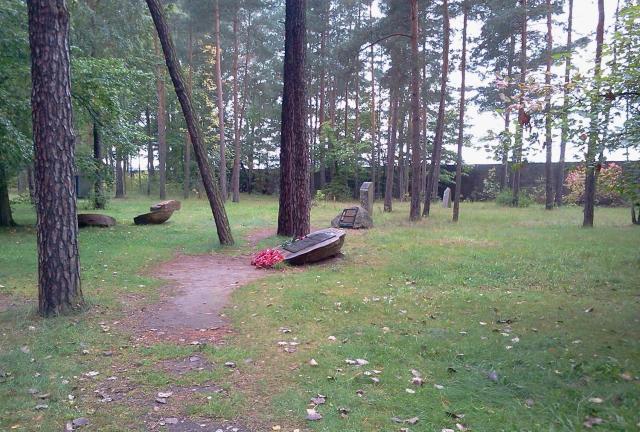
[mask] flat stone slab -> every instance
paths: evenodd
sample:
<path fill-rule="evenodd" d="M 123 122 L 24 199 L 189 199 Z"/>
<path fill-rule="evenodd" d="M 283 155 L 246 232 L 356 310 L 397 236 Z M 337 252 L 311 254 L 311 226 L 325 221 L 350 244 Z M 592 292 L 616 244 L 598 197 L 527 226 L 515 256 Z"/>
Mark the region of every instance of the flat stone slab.
<path fill-rule="evenodd" d="M 78 223 L 78 228 L 91 227 L 100 227 L 102 228 L 115 226 L 117 221 L 113 217 L 101 214 L 94 214 L 84 213 L 77 215 Z"/>
<path fill-rule="evenodd" d="M 168 211 L 177 211 L 181 209 L 181 202 L 176 200 L 166 200 L 155 204 L 150 207 L 150 212 L 163 211 L 161 210 Z"/>

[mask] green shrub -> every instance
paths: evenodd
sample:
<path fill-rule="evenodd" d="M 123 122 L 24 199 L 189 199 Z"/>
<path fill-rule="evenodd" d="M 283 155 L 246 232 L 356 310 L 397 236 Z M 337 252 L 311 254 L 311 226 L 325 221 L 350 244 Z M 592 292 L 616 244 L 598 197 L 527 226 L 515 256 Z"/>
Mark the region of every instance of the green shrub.
<path fill-rule="evenodd" d="M 496 204 L 500 206 L 504 206 L 513 207 L 513 193 L 510 189 L 506 189 L 496 195 Z M 521 191 L 518 202 L 518 207 L 523 208 L 528 207 L 534 202 L 530 195 L 526 193 Z"/>

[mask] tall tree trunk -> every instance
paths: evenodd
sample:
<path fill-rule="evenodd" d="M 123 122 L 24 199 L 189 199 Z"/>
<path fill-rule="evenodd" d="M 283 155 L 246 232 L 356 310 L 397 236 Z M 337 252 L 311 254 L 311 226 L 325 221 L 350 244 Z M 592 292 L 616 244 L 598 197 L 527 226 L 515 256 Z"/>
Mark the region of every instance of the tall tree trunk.
<path fill-rule="evenodd" d="M 604 40 L 604 22 L 605 18 L 604 7 L 604 0 L 598 0 L 598 22 L 596 32 L 596 50 L 594 76 L 594 87 L 593 94 L 591 98 L 590 119 L 590 129 L 585 163 L 586 167 L 585 189 L 584 196 L 584 210 L 583 227 L 593 227 L 596 187 L 596 158 L 598 143 L 599 126 L 598 125 L 598 108 L 602 61 L 602 56 Z"/>
<path fill-rule="evenodd" d="M 404 138 L 404 133 L 405 115 L 404 111 L 400 114 L 397 137 L 397 141 L 399 141 L 398 170 L 398 182 L 397 186 L 398 190 L 398 198 L 400 202 L 405 202 L 405 171 L 406 167 L 405 160 L 405 154 L 404 149 L 406 140 Z M 401 105 L 404 101 L 399 99 L 398 104 Z"/>
<path fill-rule="evenodd" d="M 115 198 L 124 198 L 125 194 L 124 189 L 124 180 L 123 163 L 122 158 L 119 151 L 116 152 L 115 167 L 115 171 L 116 175 L 115 182 L 116 189 L 115 190 Z"/>
<path fill-rule="evenodd" d="M 145 115 L 147 134 L 148 138 L 147 151 L 147 192 L 146 190 L 147 195 L 151 195 L 151 186 L 152 180 L 155 176 L 154 159 L 154 154 L 153 141 L 151 138 L 151 125 L 149 108 L 147 107 L 145 110 Z"/>
<path fill-rule="evenodd" d="M 375 186 L 376 180 L 376 147 L 376 139 L 377 135 L 376 130 L 376 102 L 375 95 L 376 97 L 375 84 L 375 61 L 374 44 L 371 44 L 370 51 L 370 62 L 371 84 L 370 115 L 371 119 L 370 118 L 371 125 L 370 129 L 371 139 L 371 164 L 370 171 L 371 181 Z M 373 5 L 373 0 L 369 1 L 369 20 L 373 19 L 372 11 Z"/>
<path fill-rule="evenodd" d="M 188 199 L 190 195 L 191 185 L 190 187 L 191 173 L 191 142 L 188 130 L 185 134 L 184 161 L 183 197 L 184 199 Z M 189 19 L 188 55 L 188 80 L 187 82 L 189 95 L 192 95 L 192 85 L 193 63 L 193 33 L 191 17 Z"/>
<path fill-rule="evenodd" d="M 461 62 L 461 77 L 460 100 L 459 110 L 458 129 L 457 155 L 456 162 L 456 183 L 454 197 L 454 202 L 452 220 L 457 223 L 459 217 L 460 200 L 462 181 L 462 165 L 463 161 L 462 156 L 464 137 L 464 127 L 466 79 L 466 65 L 467 43 L 467 32 L 468 12 L 469 6 L 467 0 L 464 0 L 463 7 L 462 57 Z"/>
<path fill-rule="evenodd" d="M 326 79 L 325 78 L 325 59 L 327 28 L 327 23 L 330 13 L 330 6 L 331 2 L 323 2 L 327 7 L 326 12 L 322 14 L 323 25 L 320 40 L 320 57 L 319 110 L 319 129 L 318 133 L 320 150 L 319 148 L 319 186 L 321 190 L 326 185 L 326 166 L 325 157 L 326 153 L 325 138 L 322 132 L 325 121 L 325 96 L 326 91 L 325 86 Z"/>
<path fill-rule="evenodd" d="M 329 116 L 330 126 L 332 131 L 337 131 L 336 120 L 337 88 L 336 90 L 337 83 L 337 79 L 334 77 L 331 87 L 329 91 Z M 330 182 L 335 179 L 336 171 L 336 163 L 334 155 L 334 144 L 332 140 L 328 140 L 328 154 L 329 158 L 328 165 L 328 181 Z M 337 134 L 333 133 L 334 137 Z"/>
<path fill-rule="evenodd" d="M 547 20 L 546 67 L 545 80 L 545 84 L 547 88 L 547 92 L 545 104 L 545 145 L 546 151 L 545 174 L 545 209 L 549 210 L 553 209 L 554 200 L 553 191 L 552 162 L 552 126 L 551 103 L 551 75 L 553 43 L 552 34 L 552 21 L 551 0 L 546 0 Z"/>
<path fill-rule="evenodd" d="M 392 212 L 392 199 L 394 179 L 394 170 L 395 152 L 397 136 L 398 113 L 399 109 L 399 99 L 398 95 L 399 91 L 395 86 L 391 91 L 390 100 L 390 132 L 387 156 L 384 201 L 384 212 Z"/>
<path fill-rule="evenodd" d="M 93 124 L 93 156 L 95 167 L 94 196 L 94 209 L 105 209 L 106 197 L 104 189 L 103 171 L 104 173 L 103 164 L 103 160 L 100 125 L 94 119 Z"/>
<path fill-rule="evenodd" d="M 518 121 L 516 125 L 515 146 L 513 154 L 513 163 L 512 198 L 512 206 L 519 207 L 521 170 L 523 169 L 522 162 L 524 126 L 518 117 Z M 525 113 L 524 103 L 525 101 L 525 89 L 527 66 L 527 53 L 526 49 L 527 41 L 527 0 L 519 0 L 522 8 L 520 66 L 520 96 L 519 98 L 520 112 Z"/>
<path fill-rule="evenodd" d="M 509 153 L 511 149 L 511 134 L 510 130 L 511 118 L 511 113 L 509 109 L 510 102 L 506 102 L 505 106 L 504 123 L 504 136 L 502 144 L 501 142 L 502 162 L 502 171 L 500 176 L 499 185 L 500 191 L 503 191 L 508 185 L 509 170 L 508 163 Z M 509 48 L 507 72 L 507 82 L 511 83 L 513 74 L 513 67 L 515 55 L 515 35 L 511 35 L 510 39 Z M 511 94 L 508 88 L 507 93 L 510 98 Z"/>
<path fill-rule="evenodd" d="M 8 191 L 8 177 L 4 165 L 0 162 L 0 227 L 8 227 L 15 226 L 10 205 L 10 201 Z"/>
<path fill-rule="evenodd" d="M 221 64 L 220 22 L 220 17 L 219 0 L 215 0 L 215 33 L 216 49 L 215 53 L 216 59 L 216 65 L 215 70 L 219 129 L 219 140 L 220 162 L 219 173 L 220 188 L 224 202 L 228 199 L 227 184 L 226 147 L 225 138 L 224 109 Z"/>
<path fill-rule="evenodd" d="M 306 0 L 286 0 L 284 72 L 283 83 L 280 165 L 280 193 L 278 223 L 278 235 L 301 237 L 308 234 L 310 229 L 310 200 L 308 184 L 308 146 L 306 130 L 305 64 Z"/>
<path fill-rule="evenodd" d="M 34 164 L 29 164 L 27 168 L 27 176 L 29 189 L 30 199 L 31 204 L 36 205 L 37 201 L 37 199 L 36 188 L 35 183 Z"/>
<path fill-rule="evenodd" d="M 238 10 L 236 10 L 233 21 L 234 45 L 234 50 L 232 70 L 233 76 L 233 103 L 234 117 L 233 121 L 234 127 L 234 160 L 232 172 L 232 202 L 239 202 L 240 198 L 240 165 L 241 151 L 240 138 L 239 115 L 240 117 L 238 99 L 238 58 L 239 54 L 238 41 Z"/>
<path fill-rule="evenodd" d="M 166 139 L 166 92 L 163 74 L 163 68 L 159 60 L 156 66 L 156 90 L 158 106 L 157 107 L 157 133 L 159 168 L 159 196 L 161 200 L 166 198 Z M 161 54 L 157 39 L 154 37 L 154 44 L 157 57 Z"/>
<path fill-rule="evenodd" d="M 443 52 L 441 76 L 440 89 L 440 96 L 436 127 L 436 131 L 433 146 L 432 159 L 425 191 L 425 203 L 423 216 L 429 216 L 431 201 L 433 197 L 437 196 L 439 180 L 441 158 L 445 125 L 445 106 L 447 86 L 449 62 L 450 28 L 448 6 L 448 0 L 443 0 Z"/>
<path fill-rule="evenodd" d="M 31 99 L 33 134 L 35 150 L 35 167 L 37 202 L 38 283 L 39 291 L 39 313 L 43 316 L 63 314 L 78 310 L 84 303 L 81 289 L 76 206 L 76 193 L 74 185 L 75 141 L 73 126 L 69 63 L 69 15 L 65 0 L 28 0 L 28 6 L 32 85 Z"/>
<path fill-rule="evenodd" d="M 572 39 L 573 17 L 573 6 L 574 0 L 569 0 L 569 11 L 567 33 L 567 52 L 565 62 L 564 91 L 564 97 L 561 122 L 561 133 L 560 152 L 556 175 L 556 188 L 555 202 L 557 206 L 562 206 L 563 202 L 564 183 L 565 173 L 565 157 L 566 147 L 569 137 L 569 124 L 568 120 L 569 102 L 569 85 L 571 77 L 572 59 L 572 52 L 573 48 Z"/>
<path fill-rule="evenodd" d="M 410 220 L 415 221 L 420 220 L 420 210 L 421 168 L 420 133 L 420 102 L 419 98 L 420 78 L 420 74 L 418 44 L 418 9 L 417 0 L 411 0 L 411 107 L 412 126 L 411 133 L 411 148 L 412 152 L 411 169 L 412 173 L 411 185 Z"/>
<path fill-rule="evenodd" d="M 160 0 L 146 0 L 149 9 L 155 25 L 163 49 L 167 67 L 173 83 L 177 97 L 180 103 L 194 149 L 194 153 L 199 169 L 202 180 L 214 218 L 220 243 L 224 245 L 233 245 L 233 239 L 222 197 L 210 169 L 207 156 L 198 122 L 191 101 L 191 96 L 186 89 L 179 66 L 175 50 L 162 8 Z"/>

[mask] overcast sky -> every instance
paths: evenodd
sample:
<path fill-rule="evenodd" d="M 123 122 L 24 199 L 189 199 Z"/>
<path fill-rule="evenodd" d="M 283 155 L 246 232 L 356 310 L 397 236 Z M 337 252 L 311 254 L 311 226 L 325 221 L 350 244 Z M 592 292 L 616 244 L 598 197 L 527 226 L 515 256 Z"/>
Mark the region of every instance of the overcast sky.
<path fill-rule="evenodd" d="M 598 15 L 596 0 L 574 0 L 574 22 L 573 41 L 586 35 L 594 38 Z M 466 133 L 474 137 L 473 143 L 486 134 L 487 130 L 492 129 L 497 132 L 503 129 L 503 120 L 490 112 L 479 113 L 475 106 L 469 105 L 467 113 L 467 124 Z M 588 73 L 593 66 L 596 43 L 592 43 L 573 57 L 573 63 L 583 73 Z M 491 155 L 483 150 L 465 148 L 463 156 L 465 163 L 473 164 L 494 162 Z M 605 24 L 608 34 L 612 34 L 617 0 L 605 0 Z M 462 19 L 459 17 L 452 21 L 451 26 L 454 31 L 452 44 L 455 49 L 460 49 L 461 41 Z M 566 32 L 559 26 L 554 25 L 554 45 L 566 44 Z M 583 154 L 570 143 L 567 148 L 567 160 L 584 160 Z M 453 90 L 459 88 L 460 80 L 459 64 L 455 64 L 456 69 L 450 76 L 450 84 Z M 467 86 L 476 86 L 484 84 L 478 74 L 467 72 Z M 541 144 L 538 149 L 530 153 L 529 160 L 540 162 L 546 160 Z M 480 34 L 482 22 L 469 22 L 469 37 L 473 38 Z M 553 160 L 557 162 L 559 151 L 559 131 L 554 131 Z M 607 155 L 608 160 L 624 160 L 626 156 L 623 149 Z M 568 4 L 565 13 L 554 17 L 554 23 L 567 22 L 568 10 Z M 546 31 L 546 22 L 540 22 L 531 23 L 530 27 L 540 31 Z M 554 68 L 554 73 L 558 75 L 563 79 L 564 73 L 564 64 Z M 635 160 L 640 159 L 639 152 L 633 152 L 629 157 Z M 447 148 L 455 150 L 455 143 L 445 143 Z"/>

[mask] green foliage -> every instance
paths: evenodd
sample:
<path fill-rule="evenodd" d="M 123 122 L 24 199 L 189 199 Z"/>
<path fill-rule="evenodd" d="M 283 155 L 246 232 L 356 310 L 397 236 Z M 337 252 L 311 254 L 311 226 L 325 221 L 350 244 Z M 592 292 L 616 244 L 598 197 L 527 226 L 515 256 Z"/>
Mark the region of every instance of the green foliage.
<path fill-rule="evenodd" d="M 25 165 L 31 158 L 32 151 L 31 140 L 30 82 L 29 55 L 29 49 L 27 31 L 27 14 L 25 2 L 18 0 L 5 0 L 0 8 L 0 140 L 0 162 L 10 175 L 14 173 Z"/>
<path fill-rule="evenodd" d="M 621 194 L 622 190 L 627 190 L 631 191 L 633 189 L 624 186 L 623 173 L 623 168 L 615 163 L 611 163 L 602 166 L 597 175 L 595 202 L 599 205 L 620 205 L 624 203 Z M 585 169 L 583 164 L 568 173 L 564 183 L 569 190 L 569 193 L 566 198 L 567 203 L 580 204 L 584 203 L 585 175 Z M 631 177 L 633 177 L 633 170 L 631 170 Z"/>
<path fill-rule="evenodd" d="M 326 185 L 321 189 L 322 193 L 328 200 L 339 201 L 347 201 L 352 199 L 352 191 L 345 183 L 344 179 L 337 179 L 332 181 Z"/>
<path fill-rule="evenodd" d="M 506 189 L 496 194 L 496 204 L 500 206 L 507 207 L 513 207 L 513 193 L 510 189 Z M 521 191 L 518 202 L 518 208 L 524 208 L 529 207 L 534 202 L 530 195 L 524 191 Z"/>

